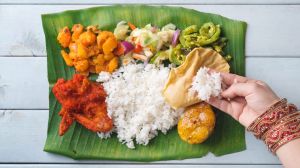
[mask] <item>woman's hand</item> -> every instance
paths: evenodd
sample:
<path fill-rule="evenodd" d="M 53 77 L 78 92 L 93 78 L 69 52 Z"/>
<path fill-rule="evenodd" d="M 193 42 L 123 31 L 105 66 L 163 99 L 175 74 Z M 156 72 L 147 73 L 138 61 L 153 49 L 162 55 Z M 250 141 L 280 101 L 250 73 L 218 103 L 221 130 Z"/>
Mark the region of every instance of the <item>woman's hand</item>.
<path fill-rule="evenodd" d="M 229 114 L 243 125 L 247 127 L 258 117 L 263 113 L 273 104 L 280 100 L 280 99 L 271 89 L 268 85 L 261 81 L 248 79 L 248 78 L 228 73 L 220 73 L 223 80 L 223 84 L 228 88 L 222 92 L 221 95 L 222 98 L 211 98 L 208 103 L 217 108 Z"/>

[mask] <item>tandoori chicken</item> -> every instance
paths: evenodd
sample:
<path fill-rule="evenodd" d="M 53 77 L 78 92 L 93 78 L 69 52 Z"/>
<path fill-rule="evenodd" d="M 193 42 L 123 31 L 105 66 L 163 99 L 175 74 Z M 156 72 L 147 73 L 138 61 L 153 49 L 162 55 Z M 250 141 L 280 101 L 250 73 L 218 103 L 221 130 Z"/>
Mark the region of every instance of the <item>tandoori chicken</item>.
<path fill-rule="evenodd" d="M 59 114 L 62 118 L 59 128 L 59 135 L 64 135 L 64 134 L 72 124 L 74 120 L 93 132 L 106 132 L 110 131 L 113 127 L 113 123 L 111 118 L 107 114 L 107 109 L 105 101 L 106 94 L 102 85 L 95 82 L 89 81 L 87 77 L 79 74 L 75 74 L 71 80 L 59 79 L 52 89 L 53 92 L 58 101 L 62 104 L 62 108 Z"/>

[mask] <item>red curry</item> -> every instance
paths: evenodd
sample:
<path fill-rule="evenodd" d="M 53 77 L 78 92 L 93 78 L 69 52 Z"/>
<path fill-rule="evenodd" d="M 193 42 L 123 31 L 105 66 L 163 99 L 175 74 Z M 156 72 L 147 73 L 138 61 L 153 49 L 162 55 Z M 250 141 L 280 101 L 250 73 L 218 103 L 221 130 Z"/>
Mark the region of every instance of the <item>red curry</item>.
<path fill-rule="evenodd" d="M 102 85 L 98 83 L 90 81 L 84 76 L 79 74 L 75 74 L 71 80 L 59 79 L 52 89 L 53 92 L 58 101 L 62 104 L 62 108 L 59 114 L 62 118 L 59 128 L 59 135 L 64 135 L 64 134 L 72 124 L 74 120 L 81 124 L 88 129 L 94 132 L 106 132 L 110 131 L 113 127 L 113 123 L 111 118 L 107 114 L 107 109 L 105 101 L 106 94 Z"/>

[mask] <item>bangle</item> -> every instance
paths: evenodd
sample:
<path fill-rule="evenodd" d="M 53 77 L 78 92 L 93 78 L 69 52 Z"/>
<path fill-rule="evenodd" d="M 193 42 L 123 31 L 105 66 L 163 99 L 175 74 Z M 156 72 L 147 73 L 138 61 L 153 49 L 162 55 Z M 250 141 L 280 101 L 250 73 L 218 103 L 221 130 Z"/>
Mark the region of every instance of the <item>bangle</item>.
<path fill-rule="evenodd" d="M 277 149 L 288 142 L 289 142 L 295 139 L 300 138 L 300 112 L 296 112 L 298 113 L 293 113 L 288 115 L 280 120 L 277 125 L 273 126 L 270 130 L 267 131 L 265 139 L 265 143 L 268 147 L 271 152 L 275 153 Z"/>
<path fill-rule="evenodd" d="M 261 115 L 255 120 L 253 121 L 247 129 L 248 131 L 252 132 L 257 139 L 265 139 L 266 133 L 272 126 L 276 124 L 277 121 L 289 114 L 297 111 L 297 107 L 295 105 L 291 104 L 287 104 L 287 100 L 284 98 L 272 105 L 266 112 Z"/>

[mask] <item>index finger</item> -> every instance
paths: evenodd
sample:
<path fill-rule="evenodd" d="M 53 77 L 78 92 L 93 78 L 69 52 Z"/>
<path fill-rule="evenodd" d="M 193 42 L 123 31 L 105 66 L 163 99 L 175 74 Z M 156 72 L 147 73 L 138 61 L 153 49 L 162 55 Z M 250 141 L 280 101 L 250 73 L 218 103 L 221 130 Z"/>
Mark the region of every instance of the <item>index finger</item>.
<path fill-rule="evenodd" d="M 234 74 L 229 73 L 221 72 L 221 76 L 223 81 L 226 85 L 232 85 L 232 84 L 237 82 L 238 83 L 244 83 L 250 80 L 251 79 L 249 79 L 245 77 Z"/>

